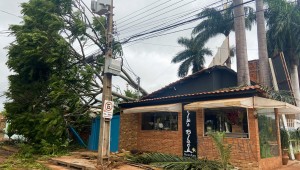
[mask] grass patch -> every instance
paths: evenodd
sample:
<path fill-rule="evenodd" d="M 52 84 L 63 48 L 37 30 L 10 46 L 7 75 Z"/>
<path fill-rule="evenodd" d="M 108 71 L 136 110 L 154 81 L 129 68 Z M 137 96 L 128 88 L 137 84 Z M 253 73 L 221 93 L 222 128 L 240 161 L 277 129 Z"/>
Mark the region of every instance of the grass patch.
<path fill-rule="evenodd" d="M 36 162 L 37 158 L 37 156 L 33 157 L 27 158 L 20 154 L 15 154 L 11 156 L 7 159 L 7 160 L 2 163 L 1 162 L 0 169 L 3 170 L 21 170 L 19 169 L 26 170 L 49 170 L 45 166 L 40 163 Z"/>

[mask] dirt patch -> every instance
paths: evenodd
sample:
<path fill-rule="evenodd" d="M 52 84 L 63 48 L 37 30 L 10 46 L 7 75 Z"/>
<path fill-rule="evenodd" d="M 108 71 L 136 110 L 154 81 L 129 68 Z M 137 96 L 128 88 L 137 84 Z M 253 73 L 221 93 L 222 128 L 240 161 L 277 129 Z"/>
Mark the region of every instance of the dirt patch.
<path fill-rule="evenodd" d="M 71 152 L 69 156 L 64 156 L 53 158 L 51 158 L 48 162 L 42 163 L 50 169 L 59 170 L 64 170 L 64 168 L 70 168 L 85 169 L 96 170 L 100 169 L 121 170 L 158 170 L 155 168 L 151 167 L 147 165 L 137 164 L 130 163 L 124 160 L 125 153 L 123 153 L 111 154 L 110 162 L 111 162 L 109 166 L 104 168 L 97 165 L 97 152 L 86 151 L 82 151 L 78 152 Z"/>
<path fill-rule="evenodd" d="M 146 170 L 141 168 L 140 168 L 129 165 L 122 165 L 118 167 L 113 169 L 114 170 Z"/>
<path fill-rule="evenodd" d="M 13 154 L 13 152 L 5 150 L 0 147 L 0 162 L 4 162 L 7 158 Z"/>

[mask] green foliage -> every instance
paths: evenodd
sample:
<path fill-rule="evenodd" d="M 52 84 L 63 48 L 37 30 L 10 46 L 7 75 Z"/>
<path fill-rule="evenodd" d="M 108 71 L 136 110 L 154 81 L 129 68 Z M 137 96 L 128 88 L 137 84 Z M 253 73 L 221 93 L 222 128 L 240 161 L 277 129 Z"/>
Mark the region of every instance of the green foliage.
<path fill-rule="evenodd" d="M 139 94 L 136 92 L 132 90 L 128 89 L 124 91 L 125 95 L 126 96 L 134 99 L 138 99 L 139 98 Z"/>
<path fill-rule="evenodd" d="M 268 48 L 270 56 L 274 56 L 279 52 L 284 52 L 286 60 L 288 65 L 296 64 L 297 65 L 299 64 L 300 50 L 300 39 L 298 35 L 300 34 L 300 7 L 295 4 L 289 2 L 285 0 L 267 0 L 268 5 L 268 9 L 265 16 L 266 16 L 268 28 L 267 34 Z"/>
<path fill-rule="evenodd" d="M 178 70 L 178 75 L 179 77 L 183 77 L 187 75 L 191 66 L 192 66 L 192 72 L 194 73 L 203 69 L 204 68 L 205 60 L 205 56 L 211 56 L 212 54 L 211 50 L 207 49 L 209 48 L 204 48 L 204 44 L 202 42 L 201 44 L 197 43 L 196 42 L 195 38 L 192 37 L 191 39 L 181 37 L 181 38 L 178 39 L 178 43 L 186 48 L 184 50 L 180 52 L 172 59 L 172 63 L 181 63 Z"/>
<path fill-rule="evenodd" d="M 290 91 L 281 90 L 277 91 L 273 90 L 274 89 L 265 88 L 265 92 L 266 91 L 269 98 L 272 99 L 279 101 L 285 102 L 287 103 L 294 104 L 295 101 L 293 96 L 292 95 Z"/>
<path fill-rule="evenodd" d="M 40 163 L 39 163 L 35 161 L 39 158 L 35 157 L 27 157 L 21 154 L 15 154 L 11 156 L 8 159 L 3 162 L 1 162 L 0 167 L 1 170 L 14 170 L 19 169 L 30 170 L 34 169 L 45 170 L 49 170 L 45 166 Z"/>
<path fill-rule="evenodd" d="M 229 159 L 230 161 L 231 148 L 232 146 L 228 144 L 225 144 L 224 140 L 225 136 L 225 132 L 217 132 L 215 133 L 209 133 L 209 135 L 212 139 L 219 153 L 220 158 L 222 165 L 222 166 L 224 169 L 228 169 Z"/>
<path fill-rule="evenodd" d="M 19 25 L 11 25 L 10 29 L 17 38 L 9 47 L 7 66 L 15 73 L 9 76 L 10 87 L 6 94 L 9 99 L 5 104 L 5 109 L 8 111 L 6 116 L 11 124 L 11 130 L 25 137 L 27 142 L 33 146 L 35 151 L 52 154 L 65 147 L 68 142 L 68 136 L 66 132 L 67 126 L 72 122 L 77 122 L 83 118 L 82 114 L 89 108 L 82 103 L 81 94 L 88 93 L 91 88 L 91 81 L 93 77 L 93 69 L 88 65 L 81 63 L 78 54 L 74 52 L 68 43 L 60 33 L 65 27 L 63 16 L 72 11 L 71 6 L 72 0 L 32 0 L 22 4 L 23 22 Z M 86 29 L 83 23 L 75 19 L 74 36 L 84 33 Z M 70 113 L 80 116 L 65 117 Z"/>
<path fill-rule="evenodd" d="M 276 134 L 277 134 L 276 128 L 276 124 L 275 119 L 272 118 L 262 114 L 258 116 L 259 137 L 260 146 L 260 150 L 261 158 L 267 158 L 277 156 L 272 152 L 271 151 L 271 142 L 276 142 L 277 144 L 277 138 Z M 275 114 L 274 115 L 275 117 Z"/>
<path fill-rule="evenodd" d="M 300 130 L 291 130 L 293 131 L 289 131 L 290 137 L 290 141 L 293 141 L 295 145 L 294 152 L 296 153 L 300 152 Z"/>
<path fill-rule="evenodd" d="M 288 131 L 284 129 L 280 129 L 281 144 L 281 149 L 283 150 L 284 149 L 288 149 L 289 147 L 289 140 Z"/>
<path fill-rule="evenodd" d="M 207 160 L 202 160 L 190 158 L 182 157 L 171 155 L 159 153 L 145 153 L 143 154 L 134 156 L 130 155 L 127 157 L 128 161 L 136 163 L 148 164 L 165 169 L 174 170 L 218 170 L 222 168 L 222 166 L 219 162 Z"/>
<path fill-rule="evenodd" d="M 214 8 L 209 8 L 205 9 L 197 15 L 200 17 L 204 17 L 206 18 L 200 22 L 194 29 L 192 33 L 196 35 L 196 40 L 201 44 L 216 36 L 222 33 L 225 37 L 229 36 L 230 32 L 234 31 L 234 20 L 233 7 L 233 3 L 229 5 L 228 9 L 224 11 L 220 11 Z M 246 29 L 251 30 L 252 26 L 252 24 L 255 20 L 255 14 L 254 10 L 250 7 L 244 7 L 245 13 L 245 23 Z"/>

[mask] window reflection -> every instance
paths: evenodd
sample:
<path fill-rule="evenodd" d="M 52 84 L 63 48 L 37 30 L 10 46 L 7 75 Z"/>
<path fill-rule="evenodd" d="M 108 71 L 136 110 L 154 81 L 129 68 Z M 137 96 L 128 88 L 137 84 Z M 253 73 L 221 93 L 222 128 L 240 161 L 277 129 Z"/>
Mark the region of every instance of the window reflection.
<path fill-rule="evenodd" d="M 279 154 L 278 142 L 277 137 L 277 126 L 275 118 L 275 114 L 274 109 L 260 109 L 257 111 L 258 115 L 259 137 L 260 141 L 260 152 L 261 158 L 266 158 L 278 156 Z"/>
<path fill-rule="evenodd" d="M 155 113 L 143 113 L 142 116 L 142 130 L 166 130 L 177 131 L 178 129 L 178 113 L 170 112 L 157 112 Z"/>
<path fill-rule="evenodd" d="M 230 108 L 222 108 L 204 109 L 204 117 L 205 115 L 204 124 L 205 129 L 204 127 L 205 134 L 209 133 L 210 132 L 226 132 L 226 137 L 247 138 L 248 138 L 248 126 L 247 113 L 247 109 L 243 108 L 236 107 L 232 107 Z"/>

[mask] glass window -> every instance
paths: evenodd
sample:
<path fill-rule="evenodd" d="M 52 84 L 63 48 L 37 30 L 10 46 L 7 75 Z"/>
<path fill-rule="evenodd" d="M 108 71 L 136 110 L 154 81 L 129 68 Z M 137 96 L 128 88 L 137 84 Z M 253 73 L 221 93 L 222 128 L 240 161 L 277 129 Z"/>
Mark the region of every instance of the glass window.
<path fill-rule="evenodd" d="M 170 112 L 159 112 L 157 113 L 143 113 L 142 116 L 142 130 L 166 130 L 177 131 L 178 129 L 178 113 Z"/>
<path fill-rule="evenodd" d="M 260 141 L 260 152 L 261 158 L 267 158 L 272 157 L 279 156 L 279 151 L 277 137 L 277 126 L 275 118 L 275 114 L 274 109 L 260 109 L 257 111 L 258 115 L 259 137 Z"/>
<path fill-rule="evenodd" d="M 205 116 L 204 123 L 204 129 L 206 135 L 209 132 L 226 132 L 226 137 L 243 138 L 248 138 L 248 128 L 247 109 L 245 108 L 233 107 L 231 108 L 225 108 L 205 109 L 204 112 L 204 118 Z"/>

